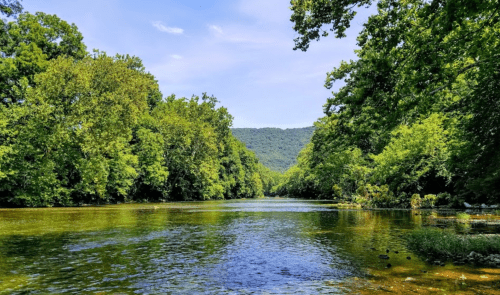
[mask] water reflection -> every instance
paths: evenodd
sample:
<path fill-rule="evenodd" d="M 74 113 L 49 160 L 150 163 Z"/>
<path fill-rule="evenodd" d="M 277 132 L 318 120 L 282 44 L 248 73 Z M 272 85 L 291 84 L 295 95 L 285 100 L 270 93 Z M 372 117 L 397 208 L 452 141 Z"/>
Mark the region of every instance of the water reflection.
<path fill-rule="evenodd" d="M 403 236 L 409 230 L 420 225 L 425 218 L 410 211 L 382 211 L 338 210 L 325 206 L 326 202 L 264 199 L 250 200 L 113 206 L 86 208 L 61 208 L 33 210 L 0 210 L 0 294 L 32 294 L 131 293 L 148 294 L 177 293 L 181 294 L 258 293 L 282 294 L 348 293 L 344 283 L 359 277 L 366 281 L 374 272 L 389 277 L 400 277 L 427 267 L 424 263 L 405 250 Z M 387 268 L 387 261 L 378 257 L 389 250 L 391 268 Z"/>

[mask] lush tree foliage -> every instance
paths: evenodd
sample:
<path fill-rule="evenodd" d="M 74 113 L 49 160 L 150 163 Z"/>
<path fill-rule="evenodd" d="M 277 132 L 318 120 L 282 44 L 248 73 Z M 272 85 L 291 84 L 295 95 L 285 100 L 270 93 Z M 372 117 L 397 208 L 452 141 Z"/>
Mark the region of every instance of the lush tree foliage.
<path fill-rule="evenodd" d="M 233 135 L 237 137 L 241 141 L 245 143 L 247 148 L 255 152 L 260 161 L 267 167 L 274 171 L 284 172 L 296 163 L 296 158 L 301 149 L 305 147 L 310 140 L 315 127 L 306 127 L 304 128 L 292 128 L 288 129 L 272 128 L 232 128 Z"/>
<path fill-rule="evenodd" d="M 54 15 L 23 13 L 14 21 L 2 24 L 1 41 L 0 94 L 2 101 L 0 105 L 0 206 L 46 206 L 135 201 L 195 200 L 250 197 L 260 196 L 275 189 L 279 178 L 261 164 L 255 155 L 233 136 L 230 129 L 232 118 L 224 107 L 216 108 L 217 98 L 204 94 L 200 97 L 177 98 L 173 95 L 164 99 L 154 77 L 146 71 L 139 58 L 127 55 L 109 56 L 102 52 L 87 53 L 80 34 L 75 25 L 69 25 Z"/>
<path fill-rule="evenodd" d="M 295 40 L 297 48 L 306 51 L 311 41 L 327 35 L 328 28 L 339 38 L 343 37 L 357 9 L 367 5 L 377 4 L 378 13 L 370 17 L 358 37 L 358 60 L 343 62 L 327 75 L 325 86 L 330 89 L 335 81 L 344 81 L 344 85 L 328 99 L 324 107 L 326 116 L 317 122 L 310 153 L 302 154 L 308 164 L 297 168 L 310 177 L 307 184 L 314 183 L 321 197 L 364 198 L 376 203 L 372 197 L 377 194 L 393 201 L 379 204 L 409 206 L 410 195 L 415 193 L 445 196 L 450 200 L 448 193 L 461 200 L 481 202 L 500 202 L 500 196 L 500 102 L 499 82 L 500 64 L 500 3 L 496 0 L 467 1 L 463 0 L 345 0 L 327 0 L 323 1 L 291 0 L 292 20 L 299 35 Z"/>
<path fill-rule="evenodd" d="M 15 16 L 21 12 L 23 8 L 20 2 L 20 0 L 0 0 L 0 13 L 1 13 L 9 17 L 11 16 Z"/>
<path fill-rule="evenodd" d="M 71 25 L 54 15 L 49 15 L 38 11 L 35 15 L 27 13 L 23 13 L 14 21 L 6 23 L 0 19 L 0 101 L 4 104 L 16 103 L 23 100 L 23 85 L 33 86 L 35 74 L 45 71 L 50 61 L 60 56 L 72 57 L 76 59 L 81 59 L 86 56 L 86 46 L 82 43 L 83 37 L 75 25 Z"/>

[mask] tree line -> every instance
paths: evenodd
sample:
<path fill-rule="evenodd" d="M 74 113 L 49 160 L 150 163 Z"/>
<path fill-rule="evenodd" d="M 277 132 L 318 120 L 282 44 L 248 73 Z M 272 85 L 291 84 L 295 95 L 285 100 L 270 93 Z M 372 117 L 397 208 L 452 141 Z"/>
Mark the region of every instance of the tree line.
<path fill-rule="evenodd" d="M 358 9 L 375 4 L 378 11 L 369 17 L 357 39 L 357 60 L 344 61 L 327 74 L 325 87 L 330 89 L 337 80 L 345 84 L 329 98 L 324 106 L 325 116 L 317 121 L 311 142 L 299 155 L 298 164 L 287 171 L 280 191 L 291 196 L 333 198 L 359 202 L 369 206 L 386 207 L 432 206 L 438 204 L 458 205 L 464 201 L 476 203 L 500 203 L 500 4 L 498 0 L 368 0 L 326 1 L 291 0 L 292 20 L 297 36 L 294 49 L 306 51 L 313 40 L 318 40 L 333 32 L 336 38 L 343 38 Z"/>
<path fill-rule="evenodd" d="M 139 57 L 124 55 L 108 56 L 105 52 L 95 51 L 88 54 L 82 35 L 74 24 L 69 24 L 56 16 L 38 12 L 34 14 L 23 12 L 19 1 L 3 1 L 0 5 L 0 12 L 7 16 L 16 16 L 13 20 L 0 19 L 0 206 L 64 206 L 84 204 L 137 201 L 194 200 L 253 197 L 268 193 L 277 180 L 275 175 L 260 163 L 254 154 L 232 135 L 230 128 L 233 118 L 224 107 L 216 107 L 217 99 L 204 93 L 201 97 L 178 98 L 174 95 L 163 97 L 155 77 L 146 71 Z"/>

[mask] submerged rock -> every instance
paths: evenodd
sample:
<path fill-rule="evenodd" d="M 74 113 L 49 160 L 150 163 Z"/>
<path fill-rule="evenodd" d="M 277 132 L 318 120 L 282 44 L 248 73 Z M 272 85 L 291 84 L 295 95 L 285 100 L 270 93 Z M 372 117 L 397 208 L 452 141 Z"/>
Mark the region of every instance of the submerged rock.
<path fill-rule="evenodd" d="M 500 254 L 491 254 L 483 259 L 486 265 L 493 267 L 500 268 Z"/>
<path fill-rule="evenodd" d="M 481 254 L 473 251 L 467 256 L 467 260 L 472 263 L 477 264 L 482 264 L 483 260 L 484 260 L 484 256 Z"/>

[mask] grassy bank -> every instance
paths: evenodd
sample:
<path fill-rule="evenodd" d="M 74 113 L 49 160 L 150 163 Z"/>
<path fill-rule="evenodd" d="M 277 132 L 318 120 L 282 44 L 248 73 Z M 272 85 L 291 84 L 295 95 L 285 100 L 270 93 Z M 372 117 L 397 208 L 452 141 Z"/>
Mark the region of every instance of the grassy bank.
<path fill-rule="evenodd" d="M 459 235 L 447 230 L 428 228 L 424 228 L 411 232 L 407 237 L 407 244 L 410 249 L 429 262 L 437 264 L 452 260 L 454 264 L 463 264 L 468 263 L 478 265 L 485 265 L 495 267 L 500 267 L 500 236 L 472 235 L 467 236 Z"/>

